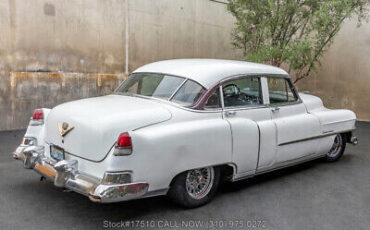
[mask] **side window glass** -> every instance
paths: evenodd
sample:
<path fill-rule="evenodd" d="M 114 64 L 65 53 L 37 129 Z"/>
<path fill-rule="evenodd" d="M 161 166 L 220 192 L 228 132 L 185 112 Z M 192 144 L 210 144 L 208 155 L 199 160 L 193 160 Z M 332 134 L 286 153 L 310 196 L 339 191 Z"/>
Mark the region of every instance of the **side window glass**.
<path fill-rule="evenodd" d="M 217 88 L 210 96 L 207 100 L 207 102 L 205 104 L 205 108 L 207 109 L 211 109 L 220 108 L 221 106 L 220 99 L 219 88 Z"/>
<path fill-rule="evenodd" d="M 222 85 L 224 103 L 225 107 L 243 106 L 254 105 L 258 105 L 262 104 L 262 97 L 260 85 L 260 77 L 245 77 L 245 78 L 229 81 Z"/>
<path fill-rule="evenodd" d="M 291 86 L 286 78 L 268 78 L 268 82 L 269 96 L 270 104 L 278 104 L 290 102 L 293 102 L 297 100 L 297 96 L 293 93 Z"/>
<path fill-rule="evenodd" d="M 202 86 L 195 82 L 191 80 L 187 80 L 180 88 L 172 99 L 175 102 L 181 104 L 185 106 L 190 106 L 197 102 L 198 100 L 203 94 L 206 91 Z"/>

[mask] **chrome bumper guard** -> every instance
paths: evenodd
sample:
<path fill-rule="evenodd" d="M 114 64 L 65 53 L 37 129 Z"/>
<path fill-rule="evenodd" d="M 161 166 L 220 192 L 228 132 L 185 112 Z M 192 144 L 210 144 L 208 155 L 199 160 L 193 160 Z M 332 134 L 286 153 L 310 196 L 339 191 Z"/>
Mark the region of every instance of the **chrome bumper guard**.
<path fill-rule="evenodd" d="M 145 195 L 148 191 L 149 184 L 144 182 L 121 184 L 102 184 L 100 179 L 90 175 L 78 171 L 78 160 L 63 160 L 58 162 L 44 156 L 44 146 L 35 146 L 25 147 L 19 146 L 13 153 L 13 158 L 19 160 L 23 161 L 24 168 L 28 169 L 32 169 L 41 175 L 53 181 L 55 186 L 69 189 L 78 193 L 88 196 L 91 201 L 95 202 L 106 203 L 117 202 L 140 198 Z"/>

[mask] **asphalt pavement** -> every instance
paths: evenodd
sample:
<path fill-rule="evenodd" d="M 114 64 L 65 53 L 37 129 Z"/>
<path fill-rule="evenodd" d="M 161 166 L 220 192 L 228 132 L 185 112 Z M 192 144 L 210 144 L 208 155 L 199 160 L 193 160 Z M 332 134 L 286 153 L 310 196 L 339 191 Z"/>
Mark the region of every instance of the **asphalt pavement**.
<path fill-rule="evenodd" d="M 370 123 L 358 122 L 356 134 L 360 143 L 356 146 L 348 145 L 344 155 L 339 162 L 328 163 L 318 160 L 256 177 L 251 179 L 231 184 L 222 184 L 214 200 L 207 205 L 196 209 L 187 210 L 174 205 L 164 196 L 113 204 L 99 204 L 90 202 L 88 198 L 73 192 L 67 192 L 53 186 L 52 182 L 40 181 L 40 177 L 34 172 L 22 168 L 21 162 L 12 159 L 11 154 L 23 137 L 25 131 L 14 131 L 0 132 L 0 229 L 101 229 L 108 227 L 115 229 L 126 229 L 132 227 L 144 229 L 154 228 L 169 229 L 191 228 L 196 229 L 204 228 L 213 229 L 272 229 L 293 230 L 324 229 L 328 230 L 353 229 L 370 229 Z"/>

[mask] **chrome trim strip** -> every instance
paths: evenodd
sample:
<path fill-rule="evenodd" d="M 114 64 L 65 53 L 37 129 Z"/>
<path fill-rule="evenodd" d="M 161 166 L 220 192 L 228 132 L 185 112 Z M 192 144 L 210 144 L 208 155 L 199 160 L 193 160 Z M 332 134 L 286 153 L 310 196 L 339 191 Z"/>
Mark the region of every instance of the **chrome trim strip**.
<path fill-rule="evenodd" d="M 323 135 L 314 136 L 307 138 L 300 139 L 292 141 L 281 143 L 277 146 L 281 146 L 295 143 L 300 142 L 316 139 L 325 137 L 335 135 L 337 134 L 349 132 L 355 130 L 353 129 L 348 129 L 350 130 L 345 130 L 337 132 L 325 133 L 325 131 Z"/>
<path fill-rule="evenodd" d="M 223 110 L 226 111 L 232 111 L 236 110 L 234 111 L 250 110 L 255 109 L 266 108 L 270 108 L 270 106 L 261 104 L 262 105 L 255 106 L 257 105 L 241 106 L 227 107 Z"/>
<path fill-rule="evenodd" d="M 44 143 L 50 146 L 52 145 L 60 148 L 64 150 L 65 154 L 67 154 L 84 160 L 92 162 L 97 163 L 104 161 L 115 146 L 116 143 L 114 143 L 103 158 L 104 159 L 98 160 L 93 160 L 79 156 L 74 154 L 67 151 L 63 148 L 57 145 L 52 144 L 52 143 L 44 141 L 46 142 Z"/>
<path fill-rule="evenodd" d="M 261 87 L 262 94 L 263 104 L 268 105 L 270 103 L 269 98 L 268 89 L 268 85 L 267 78 L 265 77 L 260 77 Z"/>
<path fill-rule="evenodd" d="M 189 79 L 197 83 L 203 87 L 203 88 L 208 89 L 205 87 L 196 80 L 195 80 L 190 77 L 183 76 L 179 75 L 176 75 L 164 72 L 134 72 L 132 73 L 128 76 L 127 76 L 126 80 L 129 76 L 137 74 L 160 74 L 170 76 L 182 78 L 187 79 Z M 119 87 L 120 87 L 123 82 L 122 82 Z M 117 88 L 118 90 L 118 87 Z"/>
<path fill-rule="evenodd" d="M 233 75 L 229 77 L 227 77 L 222 80 L 218 83 L 216 84 L 222 84 L 227 81 L 231 80 L 235 80 L 239 78 L 248 77 L 267 77 L 280 78 L 289 79 L 289 75 L 277 74 L 259 73 L 251 73 L 247 74 L 241 74 Z"/>
<path fill-rule="evenodd" d="M 331 122 L 326 123 L 322 124 L 323 126 L 333 124 L 344 122 L 356 121 L 355 120 L 357 119 L 349 119 L 347 120 L 343 120 Z"/>
<path fill-rule="evenodd" d="M 183 79 L 185 80 L 177 87 L 173 93 L 168 99 L 168 101 L 171 101 L 174 96 L 175 96 L 178 91 L 188 80 L 188 78 L 185 78 L 187 79 Z"/>
<path fill-rule="evenodd" d="M 142 198 L 146 198 L 156 196 L 166 195 L 169 189 L 170 188 L 163 188 L 165 189 L 161 189 L 147 192 L 146 194 L 142 196 Z"/>
<path fill-rule="evenodd" d="M 325 154 L 320 154 L 316 155 L 316 153 L 314 156 L 310 155 L 307 157 L 303 157 L 289 161 L 281 162 L 284 165 L 280 165 L 276 166 L 274 165 L 265 169 L 260 170 L 260 171 L 257 169 L 255 176 L 261 175 L 262 174 L 267 173 L 278 170 L 301 164 L 307 162 L 315 160 L 325 156 Z"/>
<path fill-rule="evenodd" d="M 223 94 L 223 89 L 221 83 L 219 86 L 219 94 L 221 95 L 219 95 L 221 102 L 221 104 L 222 112 L 225 108 Z"/>
<path fill-rule="evenodd" d="M 323 134 L 326 134 L 334 132 L 334 130 L 327 130 L 329 131 L 324 131 Z"/>

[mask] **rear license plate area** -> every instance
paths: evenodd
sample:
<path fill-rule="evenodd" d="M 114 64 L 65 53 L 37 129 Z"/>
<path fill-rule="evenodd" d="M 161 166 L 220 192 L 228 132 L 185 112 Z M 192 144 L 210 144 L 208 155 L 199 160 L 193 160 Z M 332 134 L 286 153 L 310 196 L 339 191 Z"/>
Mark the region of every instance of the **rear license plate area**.
<path fill-rule="evenodd" d="M 60 148 L 56 146 L 51 146 L 50 150 L 50 154 L 51 158 L 56 159 L 54 160 L 60 161 L 65 159 L 65 154 L 64 149 Z"/>

